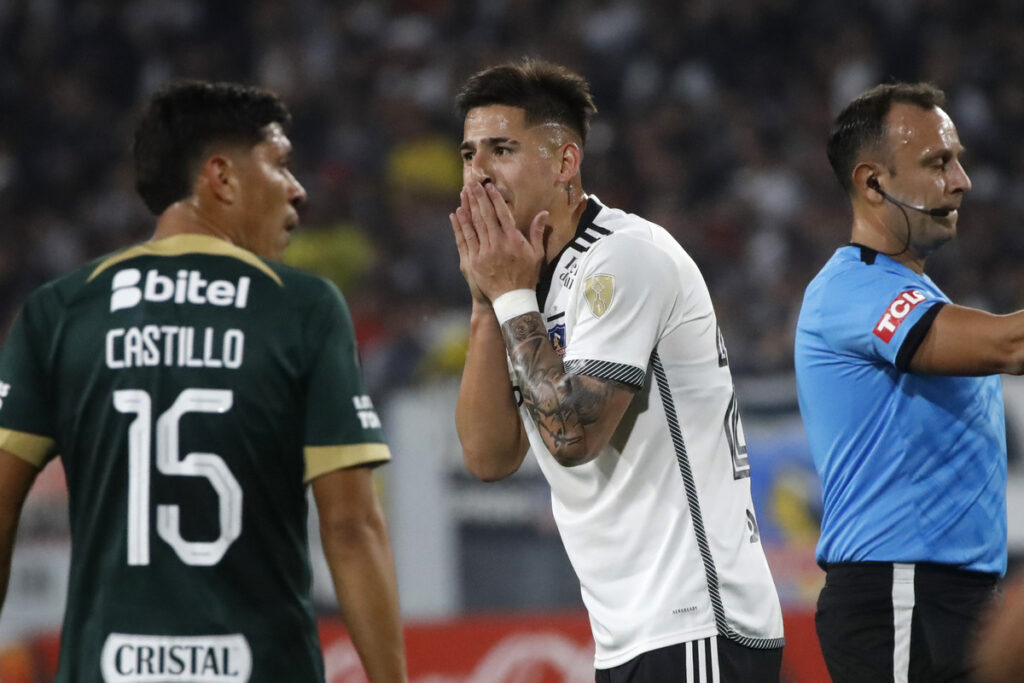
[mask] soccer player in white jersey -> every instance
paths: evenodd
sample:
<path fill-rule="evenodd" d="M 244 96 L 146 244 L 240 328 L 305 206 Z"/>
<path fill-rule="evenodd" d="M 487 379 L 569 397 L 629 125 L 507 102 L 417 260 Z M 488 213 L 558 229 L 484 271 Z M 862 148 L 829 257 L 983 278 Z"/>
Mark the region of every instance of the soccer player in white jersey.
<path fill-rule="evenodd" d="M 456 99 L 464 121 L 462 205 L 450 216 L 464 274 L 473 297 L 469 348 L 455 416 L 467 469 L 482 480 L 502 479 L 516 471 L 531 448 L 551 486 L 554 517 L 579 580 L 594 632 L 597 683 L 685 681 L 766 682 L 778 680 L 783 642 L 782 612 L 760 541 L 750 490 L 750 469 L 727 357 L 706 286 L 694 262 L 663 228 L 605 205 L 582 190 L 580 168 L 589 119 L 596 111 L 586 80 L 563 67 L 530 59 L 488 68 L 470 77 Z"/>

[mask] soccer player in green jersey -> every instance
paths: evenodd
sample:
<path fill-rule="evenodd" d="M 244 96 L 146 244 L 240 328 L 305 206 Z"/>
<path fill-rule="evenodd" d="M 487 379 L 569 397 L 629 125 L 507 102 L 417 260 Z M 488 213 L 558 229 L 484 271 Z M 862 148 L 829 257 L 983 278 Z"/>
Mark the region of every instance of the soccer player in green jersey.
<path fill-rule="evenodd" d="M 310 596 L 306 487 L 311 485 L 319 514 L 322 541 L 344 617 L 371 682 L 406 680 L 394 565 L 384 517 L 372 486 L 371 468 L 390 459 L 373 406 L 362 386 L 350 316 L 340 292 L 326 280 L 278 264 L 306 193 L 289 169 L 288 111 L 274 93 L 234 84 L 190 82 L 172 85 L 152 97 L 135 132 L 137 190 L 158 219 L 152 240 L 90 263 L 30 294 L 0 356 L 0 606 L 6 586 L 20 509 L 37 472 L 57 453 L 63 458 L 69 490 L 72 554 L 69 592 L 61 640 L 58 682 L 182 681 L 275 683 L 324 681 L 324 668 Z"/>

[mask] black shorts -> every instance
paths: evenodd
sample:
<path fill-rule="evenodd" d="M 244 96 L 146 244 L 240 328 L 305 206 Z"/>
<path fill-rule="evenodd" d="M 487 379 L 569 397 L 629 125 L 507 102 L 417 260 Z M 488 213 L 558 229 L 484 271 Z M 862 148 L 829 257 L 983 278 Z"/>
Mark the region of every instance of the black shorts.
<path fill-rule="evenodd" d="M 998 590 L 996 575 L 962 570 L 938 564 L 840 563 L 826 566 L 826 582 L 817 603 L 816 628 L 826 664 L 834 683 L 938 683 L 970 680 L 969 651 L 977 618 Z"/>
<path fill-rule="evenodd" d="M 778 683 L 782 657 L 782 648 L 768 649 L 754 649 L 739 645 L 721 637 L 716 636 L 695 641 L 685 642 L 646 652 L 623 664 L 609 669 L 597 669 L 595 679 L 597 683 Z"/>

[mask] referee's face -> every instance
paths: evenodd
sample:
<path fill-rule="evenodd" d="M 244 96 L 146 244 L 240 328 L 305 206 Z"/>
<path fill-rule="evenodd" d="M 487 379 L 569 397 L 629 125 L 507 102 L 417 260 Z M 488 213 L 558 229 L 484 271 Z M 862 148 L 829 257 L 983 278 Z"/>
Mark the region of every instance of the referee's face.
<path fill-rule="evenodd" d="M 490 105 L 471 109 L 467 114 L 464 125 L 464 136 L 460 151 L 463 161 L 463 185 L 476 182 L 493 184 L 510 208 L 518 229 L 526 235 L 532 220 L 540 211 L 549 209 L 556 197 L 561 196 L 564 202 L 564 191 L 560 195 L 557 177 L 562 157 L 558 152 L 560 127 L 547 125 L 527 126 L 523 109 L 504 105 Z"/>
<path fill-rule="evenodd" d="M 891 170 L 886 179 L 887 189 L 906 202 L 930 209 L 945 209 L 950 212 L 945 216 L 935 217 L 916 211 L 908 212 L 889 209 L 897 229 L 910 230 L 909 247 L 916 252 L 925 256 L 955 237 L 959 209 L 965 193 L 971 189 L 971 182 L 961 162 L 963 148 L 955 126 L 947 113 L 940 108 L 925 109 L 913 104 L 896 103 L 886 117 L 887 140 Z"/>

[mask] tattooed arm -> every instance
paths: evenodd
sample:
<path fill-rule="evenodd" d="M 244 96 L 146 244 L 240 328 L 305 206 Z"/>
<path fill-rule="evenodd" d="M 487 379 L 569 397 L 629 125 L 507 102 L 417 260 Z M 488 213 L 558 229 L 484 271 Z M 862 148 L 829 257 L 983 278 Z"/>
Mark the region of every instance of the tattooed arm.
<path fill-rule="evenodd" d="M 561 359 L 552 347 L 540 314 L 533 311 L 513 318 L 502 325 L 504 340 L 522 391 L 524 403 L 532 417 L 548 449 L 560 464 L 567 467 L 583 464 L 594 459 L 607 444 L 634 396 L 634 390 L 627 385 L 613 381 L 566 373 Z"/>
<path fill-rule="evenodd" d="M 467 355 L 460 385 L 455 414 L 456 427 L 466 468 L 474 476 L 484 481 L 495 481 L 511 475 L 520 467 L 529 446 L 512 390 L 501 331 L 490 301 L 477 284 L 470 270 L 471 256 L 479 249 L 477 238 L 469 213 L 469 193 L 463 189 L 460 208 L 449 216 L 460 259 L 460 268 L 468 284 L 473 301 Z"/>
<path fill-rule="evenodd" d="M 514 398 L 506 360 L 505 348 L 498 322 L 489 304 L 474 303 L 470 324 L 469 348 L 459 390 L 455 419 L 465 466 L 472 475 L 484 481 L 496 481 L 514 473 L 522 463 L 529 446 Z"/>

